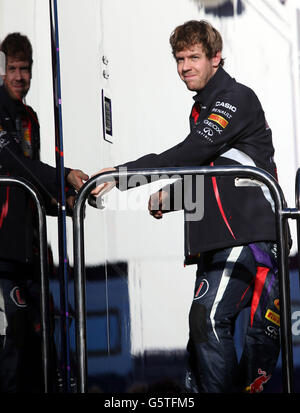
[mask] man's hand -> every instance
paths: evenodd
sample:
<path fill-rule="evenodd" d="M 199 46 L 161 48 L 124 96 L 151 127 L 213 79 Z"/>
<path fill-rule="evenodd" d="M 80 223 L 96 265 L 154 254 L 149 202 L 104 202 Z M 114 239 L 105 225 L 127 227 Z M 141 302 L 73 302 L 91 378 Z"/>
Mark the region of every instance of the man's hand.
<path fill-rule="evenodd" d="M 109 192 L 116 184 L 115 180 L 110 182 L 105 182 L 96 187 L 92 192 L 91 190 L 91 195 L 96 196 L 100 194 L 101 193 L 103 194 Z M 116 168 L 110 167 L 108 168 L 104 168 L 97 173 L 92 176 L 94 176 L 100 173 L 102 173 L 112 171 L 116 171 Z"/>
<path fill-rule="evenodd" d="M 163 212 L 164 206 L 169 196 L 168 192 L 167 192 L 163 190 L 160 190 L 150 196 L 148 204 L 148 208 L 150 215 L 157 219 L 161 219 L 163 216 Z"/>
<path fill-rule="evenodd" d="M 71 211 L 73 210 L 75 203 L 75 196 L 73 195 L 71 195 L 66 198 L 67 208 Z"/>
<path fill-rule="evenodd" d="M 84 183 L 83 181 L 87 181 L 89 178 L 89 176 L 82 171 L 80 170 L 74 169 L 68 174 L 66 179 L 68 183 L 72 186 L 77 190 L 78 190 L 82 187 Z"/>

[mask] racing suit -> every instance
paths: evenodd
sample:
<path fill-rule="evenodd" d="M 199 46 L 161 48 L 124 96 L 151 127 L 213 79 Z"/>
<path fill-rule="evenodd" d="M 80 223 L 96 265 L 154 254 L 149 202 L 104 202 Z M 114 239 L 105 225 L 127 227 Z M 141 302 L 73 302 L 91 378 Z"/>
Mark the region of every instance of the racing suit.
<path fill-rule="evenodd" d="M 203 189 L 194 178 L 191 195 L 201 189 L 204 195 L 204 216 L 197 220 L 189 219 L 185 209 L 185 263 L 198 265 L 194 300 L 189 315 L 190 333 L 188 348 L 194 387 L 201 392 L 262 391 L 264 381 L 268 382 L 276 363 L 279 352 L 279 297 L 275 254 L 276 244 L 274 205 L 267 187 L 251 179 L 240 179 L 233 177 L 205 177 Z M 236 81 L 220 66 L 216 73 L 194 97 L 195 102 L 190 117 L 190 133 L 182 142 L 159 154 L 150 154 L 117 167 L 130 169 L 195 166 L 246 165 L 262 168 L 276 178 L 276 169 L 271 131 L 266 121 L 263 109 L 254 91 Z M 240 311 L 250 305 L 251 311 L 244 352 L 238 365 L 233 340 L 234 322 Z M 184 186 L 184 180 L 179 180 L 174 184 L 164 187 L 174 202 L 177 184 Z M 258 378 L 262 384 L 255 387 Z"/>
<path fill-rule="evenodd" d="M 40 324 L 39 309 L 40 304 L 39 293 L 39 284 L 40 280 L 36 212 L 30 197 L 24 190 L 13 186 L 1 186 L 0 191 L 0 365 L 0 392 L 38 392 L 43 391 L 42 386 L 43 382 L 42 377 Z M 58 190 L 56 169 L 40 161 L 39 156 L 40 140 L 39 125 L 36 113 L 28 106 L 10 97 L 4 86 L 0 86 L 0 159 L 1 175 L 7 175 L 24 178 L 33 184 L 39 191 L 42 196 L 48 214 L 55 215 L 57 208 L 52 202 L 53 198 L 57 199 Z M 71 170 L 66 169 L 66 175 Z"/>

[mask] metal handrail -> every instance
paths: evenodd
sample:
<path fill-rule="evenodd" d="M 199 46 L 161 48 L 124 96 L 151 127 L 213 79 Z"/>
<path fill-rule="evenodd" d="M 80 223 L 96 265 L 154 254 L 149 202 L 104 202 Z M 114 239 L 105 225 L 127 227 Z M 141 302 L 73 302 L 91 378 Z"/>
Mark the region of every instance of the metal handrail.
<path fill-rule="evenodd" d="M 47 264 L 48 260 L 47 251 L 47 241 L 46 220 L 46 216 L 42 198 L 33 185 L 24 179 L 5 176 L 0 176 L 0 185 L 16 186 L 24 189 L 31 196 L 37 208 L 38 217 L 39 239 L 39 253 L 41 276 L 41 291 L 40 295 L 41 317 L 42 343 L 42 360 L 43 370 L 44 392 L 48 393 L 50 389 L 50 369 L 51 365 L 50 358 L 50 338 L 49 303 L 49 284 L 47 270 Z"/>
<path fill-rule="evenodd" d="M 86 304 L 85 273 L 84 238 L 84 205 L 91 191 L 97 186 L 104 182 L 112 181 L 139 175 L 149 178 L 154 175 L 162 175 L 166 180 L 166 175 L 171 177 L 175 175 L 182 177 L 187 175 L 222 176 L 233 176 L 241 178 L 254 178 L 267 186 L 274 200 L 277 243 L 278 251 L 278 268 L 280 297 L 281 343 L 282 364 L 283 392 L 293 393 L 293 355 L 291 329 L 291 313 L 288 262 L 289 249 L 288 244 L 288 231 L 287 218 L 299 219 L 299 210 L 286 209 L 286 204 L 282 190 L 277 181 L 267 172 L 259 168 L 247 166 L 215 166 L 211 167 L 160 168 L 154 169 L 144 169 L 108 172 L 97 174 L 84 184 L 78 193 L 73 212 L 74 270 L 75 296 L 75 308 L 76 320 L 75 324 L 76 334 L 77 378 L 77 391 L 84 394 L 87 390 L 87 355 L 86 332 Z"/>

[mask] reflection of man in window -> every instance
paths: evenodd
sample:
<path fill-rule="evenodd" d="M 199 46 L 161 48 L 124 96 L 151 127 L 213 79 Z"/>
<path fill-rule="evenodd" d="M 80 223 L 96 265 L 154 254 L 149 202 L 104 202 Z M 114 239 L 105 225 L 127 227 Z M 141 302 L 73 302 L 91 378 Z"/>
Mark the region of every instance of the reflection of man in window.
<path fill-rule="evenodd" d="M 40 343 L 39 330 L 39 276 L 36 213 L 28 194 L 19 188 L 6 186 L 0 188 L 0 353 L 0 391 L 5 392 L 37 391 L 42 390 Z M 24 178 L 32 183 L 42 195 L 48 212 L 56 211 L 56 202 L 58 190 L 56 169 L 40 161 L 39 155 L 40 143 L 39 122 L 36 114 L 32 108 L 24 103 L 24 99 L 30 89 L 32 73 L 32 47 L 27 37 L 17 33 L 12 33 L 5 38 L 1 45 L 1 49 L 6 59 L 4 83 L 0 88 L 0 156 L 1 174 Z M 88 177 L 81 171 L 66 168 L 65 175 L 67 184 L 78 189 Z M 75 196 L 69 196 L 71 201 Z"/>

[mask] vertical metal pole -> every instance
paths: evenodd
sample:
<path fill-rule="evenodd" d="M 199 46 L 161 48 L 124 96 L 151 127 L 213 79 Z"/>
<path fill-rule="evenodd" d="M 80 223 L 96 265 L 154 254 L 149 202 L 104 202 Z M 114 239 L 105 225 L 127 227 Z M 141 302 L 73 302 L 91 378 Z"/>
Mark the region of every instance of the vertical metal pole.
<path fill-rule="evenodd" d="M 77 393 L 87 393 L 87 360 L 86 327 L 86 279 L 85 274 L 84 241 L 83 210 L 85 198 L 79 197 L 77 202 L 74 207 L 73 216 L 73 231 L 74 241 L 73 245 L 74 253 L 74 266 L 75 300 L 75 319 L 76 335 L 77 375 Z"/>
<path fill-rule="evenodd" d="M 48 259 L 47 252 L 47 242 L 46 217 L 44 207 L 40 196 L 34 187 L 28 182 L 22 179 L 4 176 L 0 176 L 0 184 L 7 184 L 23 188 L 32 198 L 37 208 L 38 216 L 39 238 L 40 270 L 41 283 L 40 300 L 41 317 L 42 339 L 42 354 L 43 376 L 44 392 L 48 394 L 51 390 L 50 370 L 51 366 L 50 337 L 51 335 L 49 309 L 49 284 L 47 266 Z"/>
<path fill-rule="evenodd" d="M 47 267 L 48 258 L 47 253 L 47 246 L 46 223 L 45 213 L 43 211 L 40 205 L 38 207 L 39 235 L 39 249 L 40 257 L 41 279 L 41 316 L 42 338 L 42 357 L 44 376 L 44 389 L 45 393 L 49 393 L 51 390 L 51 377 L 50 373 L 52 366 L 52 361 L 50 347 L 50 339 L 51 335 L 50 320 L 49 287 L 49 283 Z"/>
<path fill-rule="evenodd" d="M 278 249 L 278 270 L 280 298 L 280 329 L 281 343 L 282 363 L 283 385 L 283 392 L 288 393 L 293 393 L 294 389 L 293 370 L 293 355 L 292 344 L 291 321 L 290 285 L 289 277 L 288 250 L 288 240 L 287 221 L 285 217 L 284 218 L 279 210 L 276 219 L 277 219 L 278 231 L 277 241 Z"/>
<path fill-rule="evenodd" d="M 61 345 L 62 367 L 63 391 L 70 392 L 71 386 L 70 345 L 70 336 L 69 327 L 70 323 L 69 314 L 68 281 L 69 281 L 67 264 L 68 266 L 66 231 L 66 211 L 65 188 L 64 165 L 63 139 L 62 116 L 61 88 L 60 77 L 60 55 L 59 44 L 58 19 L 57 0 L 49 0 L 49 4 L 51 32 L 53 88 L 55 124 L 55 142 L 56 164 L 59 186 L 58 223 L 58 237 L 59 259 L 60 291 L 61 321 Z"/>
<path fill-rule="evenodd" d="M 296 174 L 295 193 L 295 205 L 297 210 L 299 211 L 300 209 L 300 169 L 298 169 Z M 298 255 L 297 253 L 298 259 L 298 269 L 299 285 L 300 283 L 300 223 L 299 216 L 296 220 L 297 233 L 297 237 Z"/>

